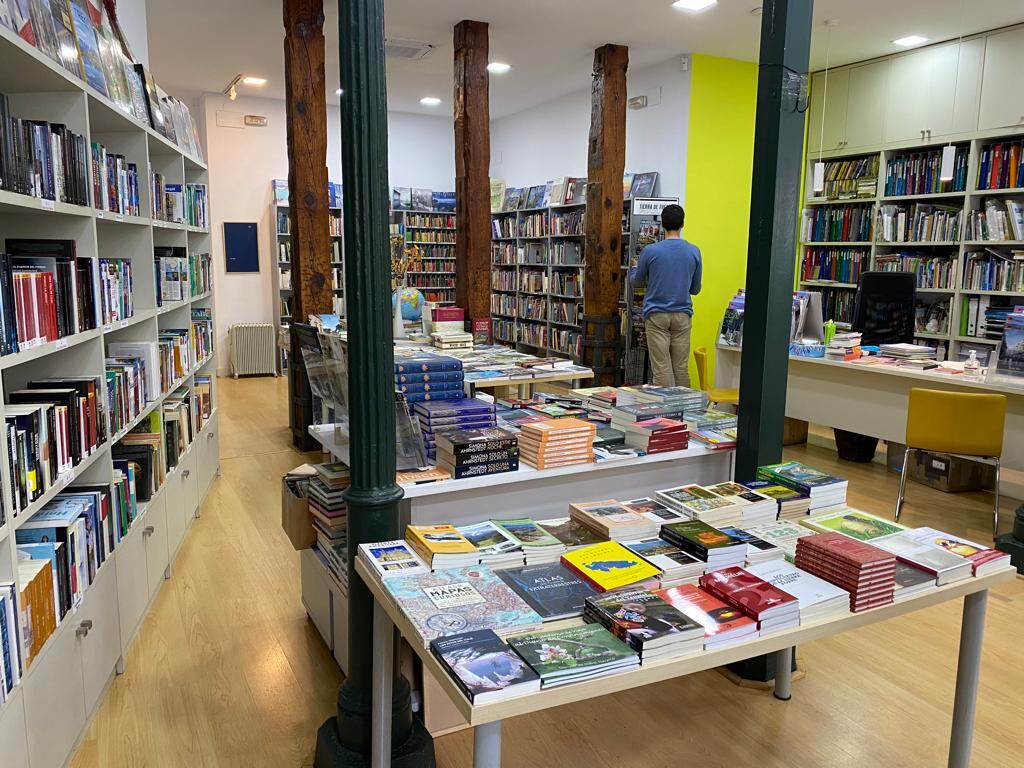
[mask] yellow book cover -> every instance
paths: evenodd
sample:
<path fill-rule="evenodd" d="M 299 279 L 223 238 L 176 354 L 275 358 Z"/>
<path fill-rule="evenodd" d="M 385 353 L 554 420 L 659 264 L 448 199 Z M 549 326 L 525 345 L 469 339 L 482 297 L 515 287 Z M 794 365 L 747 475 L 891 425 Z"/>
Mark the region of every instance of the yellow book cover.
<path fill-rule="evenodd" d="M 406 539 L 409 543 L 429 560 L 436 554 L 456 554 L 476 552 L 476 547 L 453 526 L 445 524 L 443 525 L 407 526 Z"/>
<path fill-rule="evenodd" d="M 609 541 L 595 544 L 565 553 L 561 559 L 563 563 L 602 591 L 610 591 L 641 582 L 659 575 L 662 571 L 617 542 Z"/>

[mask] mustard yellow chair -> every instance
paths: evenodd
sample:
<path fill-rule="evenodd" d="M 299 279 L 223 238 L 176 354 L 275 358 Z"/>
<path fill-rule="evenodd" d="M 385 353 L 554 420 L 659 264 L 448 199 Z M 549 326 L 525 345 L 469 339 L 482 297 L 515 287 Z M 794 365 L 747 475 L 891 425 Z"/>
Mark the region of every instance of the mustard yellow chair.
<path fill-rule="evenodd" d="M 708 393 L 709 401 L 716 403 L 723 403 L 737 405 L 739 400 L 739 390 L 731 388 L 708 387 L 707 362 L 707 353 L 705 347 L 700 347 L 694 350 L 694 355 L 700 389 Z"/>
<path fill-rule="evenodd" d="M 998 533 L 1000 461 L 1003 446 L 1005 414 L 1007 398 L 1000 394 L 977 394 L 913 388 L 910 392 L 906 426 L 906 449 L 894 519 L 899 520 L 904 500 L 911 450 L 929 451 L 985 460 L 995 464 L 995 500 L 993 512 L 993 537 Z"/>

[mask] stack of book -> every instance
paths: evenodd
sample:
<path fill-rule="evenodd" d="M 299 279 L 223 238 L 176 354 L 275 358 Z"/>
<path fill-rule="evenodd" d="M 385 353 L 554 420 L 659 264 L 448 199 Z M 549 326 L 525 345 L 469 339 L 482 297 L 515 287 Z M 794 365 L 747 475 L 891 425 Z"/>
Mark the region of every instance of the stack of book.
<path fill-rule="evenodd" d="M 408 402 L 460 399 L 464 396 L 464 374 L 462 362 L 456 358 L 432 354 L 422 354 L 411 358 L 397 359 L 394 364 L 396 391 L 402 393 Z"/>
<path fill-rule="evenodd" d="M 900 360 L 909 361 L 934 360 L 936 356 L 936 348 L 925 345 L 921 345 L 906 343 L 895 343 L 891 344 L 881 344 L 879 348 L 879 354 L 886 357 L 891 357 Z"/>
<path fill-rule="evenodd" d="M 796 461 L 790 461 L 777 464 L 759 467 L 757 471 L 758 479 L 765 480 L 783 485 L 809 497 L 811 512 L 823 512 L 830 509 L 839 509 L 845 506 L 848 480 L 830 475 Z"/>
<path fill-rule="evenodd" d="M 469 478 L 519 470 L 519 453 L 517 437 L 511 432 L 495 427 L 467 430 L 457 428 L 435 431 L 436 466 L 449 472 L 454 479 Z"/>
<path fill-rule="evenodd" d="M 840 360 L 854 359 L 860 356 L 860 347 L 862 340 L 862 334 L 859 332 L 837 332 L 829 342 L 826 348 L 825 359 Z"/>
<path fill-rule="evenodd" d="M 431 640 L 444 636 L 487 629 L 506 635 L 515 632 L 527 632 L 539 629 L 542 624 L 542 618 L 486 566 L 477 564 L 471 566 L 397 576 L 384 580 L 383 584 L 405 616 L 418 632 L 424 647 L 428 647 Z"/>
<path fill-rule="evenodd" d="M 795 522 L 788 520 L 781 520 L 759 526 L 753 526 L 745 529 L 748 533 L 772 544 L 782 549 L 786 560 L 790 562 L 794 561 L 796 554 L 796 542 L 804 536 L 813 535 L 811 530 Z"/>
<path fill-rule="evenodd" d="M 448 350 L 461 350 L 472 349 L 473 345 L 473 334 L 464 332 L 452 332 L 437 332 L 431 333 L 432 342 L 434 347 L 443 351 Z"/>
<path fill-rule="evenodd" d="M 649 454 L 685 450 L 689 444 L 689 430 L 685 422 L 667 418 L 655 418 L 621 425 L 624 432 L 624 445 L 644 451 Z"/>
<path fill-rule="evenodd" d="M 759 635 L 757 623 L 739 610 L 734 608 L 694 585 L 683 585 L 655 592 L 661 597 L 675 607 L 682 613 L 699 623 L 704 628 L 704 647 L 708 650 L 721 648 L 755 638 Z"/>
<path fill-rule="evenodd" d="M 800 622 L 800 608 L 797 598 L 740 567 L 730 567 L 706 573 L 700 580 L 700 587 L 715 597 L 740 610 L 758 623 L 759 634 L 763 636 L 770 633 L 798 626 Z"/>
<path fill-rule="evenodd" d="M 699 520 L 713 526 L 726 525 L 738 525 L 742 519 L 741 507 L 730 500 L 722 497 L 707 489 L 695 484 L 656 491 L 655 495 L 658 500 L 694 520 Z"/>
<path fill-rule="evenodd" d="M 594 588 L 577 574 L 558 562 L 540 564 L 502 570 L 496 574 L 546 621 L 551 621 L 579 617 L 584 614 L 585 601 L 597 594 Z"/>
<path fill-rule="evenodd" d="M 850 508 L 844 508 L 840 510 L 813 515 L 800 520 L 800 525 L 818 533 L 836 532 L 858 540 L 871 542 L 882 537 L 908 530 L 906 526 L 863 511 Z"/>
<path fill-rule="evenodd" d="M 764 480 L 758 480 L 741 484 L 748 489 L 765 496 L 774 499 L 777 505 L 777 516 L 779 520 L 796 520 L 804 517 L 810 513 L 810 500 L 809 496 L 782 485 Z"/>
<path fill-rule="evenodd" d="M 446 524 L 439 525 L 407 525 L 405 538 L 409 545 L 432 570 L 452 569 L 479 564 L 480 557 L 475 546 L 453 526 Z"/>
<path fill-rule="evenodd" d="M 974 576 L 983 576 L 994 570 L 999 570 L 1011 566 L 1011 558 L 1009 554 L 960 537 L 956 537 L 944 532 L 932 528 L 922 527 L 906 532 L 918 542 L 933 544 L 969 560 L 972 564 L 972 571 Z"/>
<path fill-rule="evenodd" d="M 737 414 L 718 410 L 706 408 L 698 411 L 687 411 L 686 419 L 692 431 L 705 431 L 720 432 L 738 427 Z"/>
<path fill-rule="evenodd" d="M 429 568 L 417 554 L 411 548 L 406 541 L 400 540 L 382 542 L 359 545 L 357 557 L 363 562 L 371 567 L 373 573 L 381 580 L 401 576 L 429 572 Z"/>
<path fill-rule="evenodd" d="M 737 483 L 726 482 L 707 488 L 712 492 L 732 502 L 740 507 L 741 515 L 741 523 L 743 527 L 765 524 L 776 520 L 778 515 L 778 505 L 775 499 Z"/>
<path fill-rule="evenodd" d="M 617 391 L 617 405 L 625 406 L 652 403 L 688 412 L 706 410 L 708 403 L 708 397 L 706 392 L 681 386 L 670 386 L 641 385 L 620 387 Z"/>
<path fill-rule="evenodd" d="M 894 602 L 898 603 L 936 587 L 936 577 L 927 572 L 898 560 L 896 566 L 895 581 Z"/>
<path fill-rule="evenodd" d="M 934 537 L 928 533 L 915 535 L 915 531 L 906 531 L 878 538 L 872 540 L 872 545 L 895 555 L 899 560 L 934 576 L 939 586 L 972 577 L 973 562 L 933 542 Z"/>
<path fill-rule="evenodd" d="M 458 526 L 457 530 L 476 547 L 480 563 L 487 565 L 494 570 L 515 566 L 521 566 L 524 561 L 524 556 L 519 544 L 511 539 L 503 530 L 490 521 L 483 521 L 479 523 Z"/>
<path fill-rule="evenodd" d="M 702 445 L 711 450 L 727 450 L 736 448 L 738 436 L 736 428 L 725 428 L 718 430 L 702 429 L 693 431 L 692 436 Z"/>
<path fill-rule="evenodd" d="M 513 637 L 508 641 L 513 650 L 541 677 L 541 689 L 553 687 L 618 672 L 636 669 L 639 665 L 639 655 L 599 624 L 586 624 Z"/>
<path fill-rule="evenodd" d="M 584 408 L 588 410 L 601 412 L 611 417 L 611 409 L 616 405 L 618 394 L 618 390 L 611 387 L 596 387 L 594 388 L 583 388 L 571 390 L 571 394 L 581 399 Z"/>
<path fill-rule="evenodd" d="M 679 511 L 670 508 L 658 501 L 649 497 L 640 498 L 623 502 L 623 506 L 629 510 L 642 515 L 660 526 L 667 522 L 676 522 L 690 518 Z"/>
<path fill-rule="evenodd" d="M 562 543 L 566 552 L 603 541 L 602 537 L 588 527 L 570 517 L 565 517 L 548 520 L 539 521 L 538 526 Z"/>
<path fill-rule="evenodd" d="M 699 520 L 690 520 L 682 522 L 665 524 L 661 530 L 661 537 L 707 565 L 706 570 L 711 571 L 730 566 L 740 566 L 745 562 L 747 551 L 747 544 Z"/>
<path fill-rule="evenodd" d="M 413 412 L 419 423 L 422 432 L 427 459 L 435 460 L 437 455 L 436 442 L 436 432 L 449 429 L 470 430 L 491 428 L 496 426 L 495 411 L 494 404 L 473 398 L 438 401 L 418 401 L 413 404 Z"/>
<path fill-rule="evenodd" d="M 596 424 L 573 418 L 547 420 L 522 425 L 519 440 L 520 456 L 525 462 L 538 469 L 542 469 L 588 463 L 592 463 L 594 457 L 592 444 L 596 431 Z"/>
<path fill-rule="evenodd" d="M 643 589 L 626 589 L 599 596 L 586 598 L 585 618 L 606 628 L 640 655 L 641 664 L 652 660 L 680 656 L 698 652 L 703 649 L 704 637 L 703 626 L 651 591 Z"/>
<path fill-rule="evenodd" d="M 785 559 L 785 552 L 780 546 L 760 538 L 744 529 L 735 527 L 726 526 L 719 529 L 723 532 L 745 543 L 747 547 L 744 564 L 749 565 Z"/>
<path fill-rule="evenodd" d="M 342 584 L 347 584 L 347 506 L 344 499 L 344 492 L 351 480 L 347 465 L 339 463 L 316 465 L 317 476 L 310 480 L 307 490 L 308 501 L 314 529 L 317 537 L 317 547 L 326 558 L 330 569 Z"/>
<path fill-rule="evenodd" d="M 590 528 L 606 540 L 618 541 L 633 540 L 658 536 L 659 523 L 642 514 L 631 510 L 618 501 L 612 499 L 600 501 L 570 504 L 570 517 L 581 524 Z"/>
<path fill-rule="evenodd" d="M 643 558 L 662 572 L 659 581 L 660 589 L 687 583 L 696 583 L 699 577 L 705 572 L 706 564 L 683 551 L 662 538 L 650 538 L 637 541 L 623 543 L 626 548 Z"/>
<path fill-rule="evenodd" d="M 660 573 L 657 568 L 625 547 L 622 543 L 608 541 L 584 547 L 562 555 L 561 562 L 600 592 L 607 592 L 635 585 L 656 588 Z"/>
<path fill-rule="evenodd" d="M 540 690 L 541 681 L 536 672 L 491 629 L 483 629 L 435 639 L 430 642 L 430 650 L 447 671 L 470 702 L 480 705 Z"/>
<path fill-rule="evenodd" d="M 750 566 L 746 569 L 755 576 L 771 584 L 796 598 L 798 602 L 800 625 L 836 618 L 848 614 L 850 609 L 849 593 L 843 589 L 810 573 L 804 571 L 785 561 L 771 561 Z"/>
<path fill-rule="evenodd" d="M 530 518 L 520 518 L 518 519 L 504 519 L 491 521 L 497 528 L 522 549 L 524 560 L 527 565 L 556 562 L 565 551 L 565 545 L 558 539 L 549 533 Z"/>
<path fill-rule="evenodd" d="M 851 612 L 859 612 L 894 602 L 896 559 L 894 555 L 869 544 L 845 536 L 839 533 L 822 533 L 801 538 L 797 541 L 795 565 L 802 570 L 817 576 L 849 592 Z"/>

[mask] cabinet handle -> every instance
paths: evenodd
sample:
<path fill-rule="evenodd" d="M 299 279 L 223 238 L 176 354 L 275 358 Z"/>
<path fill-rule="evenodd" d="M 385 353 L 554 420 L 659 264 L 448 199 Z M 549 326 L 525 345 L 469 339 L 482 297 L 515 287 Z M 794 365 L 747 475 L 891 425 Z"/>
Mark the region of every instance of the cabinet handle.
<path fill-rule="evenodd" d="M 215 432 L 209 432 L 207 438 L 208 440 L 213 439 L 215 435 Z"/>
<path fill-rule="evenodd" d="M 93 626 L 93 620 L 83 620 L 80 624 L 76 631 L 76 637 L 82 638 L 88 635 Z"/>
<path fill-rule="evenodd" d="M 142 534 L 144 536 L 148 536 L 152 535 L 155 531 L 155 526 L 148 526 L 143 529 Z"/>
<path fill-rule="evenodd" d="M 185 469 L 182 474 L 183 479 L 187 479 L 190 475 L 190 471 L 189 469 Z"/>

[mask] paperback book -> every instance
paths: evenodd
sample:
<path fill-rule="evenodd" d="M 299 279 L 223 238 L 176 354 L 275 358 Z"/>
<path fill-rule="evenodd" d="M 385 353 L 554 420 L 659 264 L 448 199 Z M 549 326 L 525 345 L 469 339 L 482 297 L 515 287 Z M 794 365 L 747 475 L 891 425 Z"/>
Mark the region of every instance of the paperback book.
<path fill-rule="evenodd" d="M 542 679 L 542 688 L 549 688 L 611 673 L 635 668 L 640 664 L 637 653 L 599 624 L 586 624 L 561 629 L 516 636 L 509 639 L 509 644 L 530 666 Z"/>
<path fill-rule="evenodd" d="M 554 562 L 502 570 L 498 572 L 498 576 L 546 621 L 582 616 L 586 599 L 597 594 L 594 588 L 579 576 L 559 562 Z"/>

